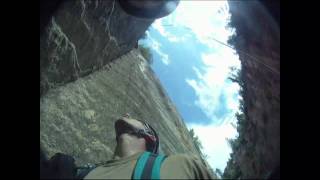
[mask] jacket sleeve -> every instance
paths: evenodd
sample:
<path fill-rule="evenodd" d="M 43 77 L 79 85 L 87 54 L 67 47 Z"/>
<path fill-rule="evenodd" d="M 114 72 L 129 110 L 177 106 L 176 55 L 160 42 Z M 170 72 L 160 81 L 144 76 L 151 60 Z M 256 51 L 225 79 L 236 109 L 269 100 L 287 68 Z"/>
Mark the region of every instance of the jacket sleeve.
<path fill-rule="evenodd" d="M 194 178 L 197 179 L 217 179 L 209 170 L 199 159 L 191 157 L 185 157 L 189 167 L 193 173 Z"/>
<path fill-rule="evenodd" d="M 161 178 L 168 179 L 217 179 L 202 162 L 198 159 L 185 154 L 180 154 L 178 155 L 172 155 L 167 158 L 164 162 L 161 171 Z"/>

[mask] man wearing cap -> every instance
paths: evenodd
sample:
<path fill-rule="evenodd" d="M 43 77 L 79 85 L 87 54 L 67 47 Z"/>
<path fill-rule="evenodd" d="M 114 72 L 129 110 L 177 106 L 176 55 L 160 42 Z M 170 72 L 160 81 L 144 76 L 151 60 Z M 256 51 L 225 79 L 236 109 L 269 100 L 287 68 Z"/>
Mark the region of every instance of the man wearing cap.
<path fill-rule="evenodd" d="M 159 142 L 159 138 L 156 132 L 149 124 L 127 117 L 121 118 L 115 122 L 115 127 L 117 144 L 115 150 L 114 155 L 112 159 L 90 171 L 83 179 L 214 179 L 208 171 L 206 167 L 198 160 L 187 155 L 181 154 L 166 156 L 158 154 Z M 155 169 L 156 165 L 150 162 L 152 158 L 146 158 L 146 156 L 153 157 L 154 161 L 159 163 L 158 169 Z M 139 166 L 139 162 L 143 162 L 141 166 Z"/>

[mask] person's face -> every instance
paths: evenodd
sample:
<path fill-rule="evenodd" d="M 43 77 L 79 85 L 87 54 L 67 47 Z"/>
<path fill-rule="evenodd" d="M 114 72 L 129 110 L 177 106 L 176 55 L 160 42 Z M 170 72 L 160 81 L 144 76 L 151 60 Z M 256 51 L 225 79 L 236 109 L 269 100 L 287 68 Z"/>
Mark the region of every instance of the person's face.
<path fill-rule="evenodd" d="M 116 121 L 115 125 L 116 135 L 118 136 L 124 134 L 131 128 L 130 125 L 138 129 L 144 129 L 145 127 L 143 123 L 135 119 L 124 117 L 122 117 Z M 129 127 L 128 125 L 129 123 Z"/>

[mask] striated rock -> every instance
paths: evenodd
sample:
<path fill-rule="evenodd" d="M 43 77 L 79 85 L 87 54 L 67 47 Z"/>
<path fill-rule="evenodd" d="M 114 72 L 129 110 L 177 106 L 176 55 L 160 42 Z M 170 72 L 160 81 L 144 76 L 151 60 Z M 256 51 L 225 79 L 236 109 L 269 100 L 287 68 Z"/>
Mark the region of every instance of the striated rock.
<path fill-rule="evenodd" d="M 40 29 L 45 28 L 40 37 L 40 96 L 46 93 L 48 89 L 56 87 L 75 80 L 79 78 L 87 75 L 97 70 L 118 57 L 128 52 L 133 48 L 137 41 L 142 36 L 153 20 L 142 19 L 127 15 L 120 7 L 117 0 L 110 1 L 88 0 L 71 0 L 59 2 L 57 6 L 53 3 L 50 3 L 57 8 L 47 24 L 41 22 Z"/>

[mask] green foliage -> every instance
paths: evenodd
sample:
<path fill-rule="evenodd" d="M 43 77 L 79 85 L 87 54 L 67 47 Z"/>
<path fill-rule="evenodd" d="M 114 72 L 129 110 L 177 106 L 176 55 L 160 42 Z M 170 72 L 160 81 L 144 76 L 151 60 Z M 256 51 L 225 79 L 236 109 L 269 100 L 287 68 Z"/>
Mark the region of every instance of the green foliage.
<path fill-rule="evenodd" d="M 140 40 L 146 40 L 148 36 L 147 37 L 147 32 L 151 32 L 150 31 L 151 26 L 148 27 L 148 28 L 141 37 Z"/>
<path fill-rule="evenodd" d="M 222 178 L 225 179 L 236 179 L 240 178 L 242 173 L 241 173 L 239 165 L 232 159 L 229 159 L 227 163 L 227 165 L 223 173 Z"/>
<path fill-rule="evenodd" d="M 239 69 L 234 68 L 236 67 L 231 67 L 230 70 L 231 72 L 228 78 L 231 81 L 235 83 L 238 83 L 241 88 L 245 87 L 244 86 L 243 78 L 242 75 L 242 71 Z"/>
<path fill-rule="evenodd" d="M 191 129 L 189 131 L 191 137 L 194 137 L 195 136 L 194 131 L 195 130 Z"/>
<path fill-rule="evenodd" d="M 193 143 L 195 146 L 197 150 L 200 154 L 202 158 L 206 160 L 208 159 L 208 155 L 203 153 L 202 151 L 203 147 L 201 142 L 198 136 L 196 135 L 195 134 L 193 129 L 190 129 L 189 131 L 190 135 L 192 138 Z"/>
<path fill-rule="evenodd" d="M 221 178 L 223 175 L 223 173 L 220 169 L 216 168 L 215 170 L 215 174 L 219 176 Z"/>
<path fill-rule="evenodd" d="M 241 173 L 240 168 L 237 164 L 235 160 L 235 153 L 241 148 L 242 148 L 248 144 L 244 138 L 244 136 L 245 130 L 247 126 L 247 122 L 245 116 L 243 112 L 243 102 L 241 99 L 240 104 L 240 111 L 235 114 L 237 121 L 237 125 L 238 137 L 234 139 L 227 139 L 228 143 L 232 150 L 231 157 L 228 161 L 227 166 L 225 169 L 222 177 L 225 178 L 237 179 L 237 178 L 241 177 Z"/>
<path fill-rule="evenodd" d="M 202 144 L 197 135 L 195 135 L 194 131 L 192 128 L 189 132 L 192 138 L 192 140 L 195 146 L 200 153 L 203 148 Z"/>
<path fill-rule="evenodd" d="M 231 20 L 227 23 L 226 28 L 229 29 L 235 28 L 234 20 L 233 22 L 232 20 L 234 19 L 229 19 Z"/>
<path fill-rule="evenodd" d="M 236 34 L 232 34 L 231 37 L 230 35 L 227 41 L 227 42 L 230 46 L 235 47 L 237 40 L 236 42 L 237 38 L 236 40 L 237 36 Z"/>
<path fill-rule="evenodd" d="M 206 162 L 208 158 L 208 155 L 202 152 L 203 147 L 201 142 L 199 138 L 195 133 L 193 129 L 191 129 L 190 128 L 189 133 L 192 138 L 192 141 L 194 145 L 199 153 L 201 157 L 201 160 L 208 169 L 212 174 L 214 177 L 218 177 L 217 176 L 214 170 L 209 166 L 208 166 Z"/>
<path fill-rule="evenodd" d="M 247 126 L 247 122 L 246 117 L 244 113 L 245 111 L 243 98 L 239 99 L 239 112 L 236 113 L 235 116 L 237 120 L 237 127 L 238 137 L 234 139 L 227 139 L 228 143 L 232 150 L 232 152 L 230 156 L 230 158 L 227 163 L 227 167 L 225 169 L 223 173 L 223 178 L 234 179 L 240 178 L 242 173 L 241 172 L 240 168 L 236 161 L 235 157 L 236 152 L 237 152 L 242 148 L 246 148 L 248 144 L 244 138 L 244 136 L 246 132 Z M 240 91 L 239 92 L 240 96 L 243 97 L 244 82 L 243 81 L 242 74 L 241 70 L 237 70 L 234 66 L 231 69 L 231 74 L 229 78 L 228 79 L 235 83 L 238 83 L 240 87 Z"/>
<path fill-rule="evenodd" d="M 223 178 L 232 179 L 244 178 L 240 168 L 238 160 L 239 151 L 245 152 L 246 156 L 251 157 L 255 154 L 255 144 L 252 140 L 248 141 L 245 138 L 248 131 L 248 123 L 245 107 L 251 104 L 245 104 L 244 100 L 245 96 L 244 92 L 246 87 L 244 81 L 243 72 L 233 67 L 231 70 L 232 73 L 228 79 L 233 82 L 239 84 L 240 87 L 239 94 L 242 98 L 240 98 L 239 103 L 239 111 L 235 115 L 237 122 L 237 127 L 238 137 L 235 139 L 228 139 L 228 143 L 232 149 L 232 152 L 223 173 Z M 231 14 L 230 20 L 226 28 L 235 30 L 233 34 L 229 37 L 227 43 L 234 48 L 240 53 L 246 46 L 247 39 L 252 38 L 252 34 L 248 31 L 247 26 L 243 21 L 243 17 L 239 16 L 234 12 L 230 12 Z M 229 10 L 231 11 L 237 9 L 237 3 L 233 3 L 229 2 Z M 250 103 L 249 101 L 245 103 Z"/>
<path fill-rule="evenodd" d="M 201 153 L 201 157 L 206 160 L 207 160 L 209 156 L 208 155 L 203 153 L 202 151 Z"/>
<path fill-rule="evenodd" d="M 145 32 L 140 39 L 140 40 L 144 40 L 148 37 L 147 36 L 146 32 Z"/>
<path fill-rule="evenodd" d="M 141 45 L 139 45 L 139 49 L 141 53 L 142 56 L 146 59 L 149 64 L 152 64 L 153 62 L 153 57 L 151 51 L 151 49 L 149 47 Z"/>

